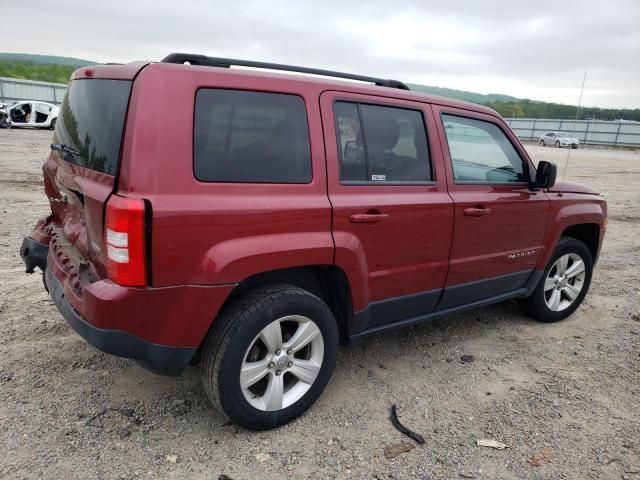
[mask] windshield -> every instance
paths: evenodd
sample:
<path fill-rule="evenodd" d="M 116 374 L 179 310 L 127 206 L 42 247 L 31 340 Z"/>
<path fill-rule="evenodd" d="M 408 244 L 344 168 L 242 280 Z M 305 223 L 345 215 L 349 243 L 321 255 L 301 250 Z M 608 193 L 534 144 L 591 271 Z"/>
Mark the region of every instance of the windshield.
<path fill-rule="evenodd" d="M 61 158 L 74 164 L 110 175 L 116 175 L 124 124 L 131 86 L 131 81 L 93 79 L 89 80 L 75 80 L 71 82 L 61 106 L 52 142 L 67 147 Z"/>

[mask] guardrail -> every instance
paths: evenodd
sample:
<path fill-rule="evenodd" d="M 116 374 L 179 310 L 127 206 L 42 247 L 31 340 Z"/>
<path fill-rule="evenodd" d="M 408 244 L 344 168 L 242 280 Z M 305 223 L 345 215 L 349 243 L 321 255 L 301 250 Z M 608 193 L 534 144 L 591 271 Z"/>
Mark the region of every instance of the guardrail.
<path fill-rule="evenodd" d="M 68 85 L 62 84 L 27 80 L 3 77 L 0 77 L 0 103 L 11 103 L 22 100 L 38 100 L 58 105 L 62 102 L 65 93 Z"/>
<path fill-rule="evenodd" d="M 574 120 L 544 119 L 515 118 L 511 119 L 506 118 L 507 122 L 519 138 L 527 140 L 537 140 L 547 132 L 553 131 L 569 133 L 583 144 L 626 146 L 633 146 L 640 147 L 640 122 L 620 121 Z"/>

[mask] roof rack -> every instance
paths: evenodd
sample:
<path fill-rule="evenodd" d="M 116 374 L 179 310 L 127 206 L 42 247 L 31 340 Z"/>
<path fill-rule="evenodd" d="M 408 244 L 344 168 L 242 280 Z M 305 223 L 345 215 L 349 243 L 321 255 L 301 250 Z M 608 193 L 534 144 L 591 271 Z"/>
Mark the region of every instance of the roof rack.
<path fill-rule="evenodd" d="M 166 63 L 183 64 L 187 62 L 192 65 L 206 66 L 224 68 L 229 68 L 232 66 L 238 66 L 259 68 L 304 73 L 309 74 L 334 77 L 373 83 L 380 86 L 405 90 L 409 90 L 408 86 L 400 81 L 347 73 L 304 67 L 246 60 L 215 57 L 209 57 L 204 55 L 180 53 L 171 53 L 162 60 L 162 63 Z"/>

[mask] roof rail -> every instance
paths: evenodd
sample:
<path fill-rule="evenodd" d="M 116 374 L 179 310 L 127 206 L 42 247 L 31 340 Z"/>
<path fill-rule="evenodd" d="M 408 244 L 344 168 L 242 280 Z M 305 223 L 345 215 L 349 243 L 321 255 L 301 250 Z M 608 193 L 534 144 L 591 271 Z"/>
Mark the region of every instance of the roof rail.
<path fill-rule="evenodd" d="M 162 60 L 162 63 L 168 63 L 183 64 L 188 62 L 192 65 L 206 66 L 224 68 L 229 68 L 232 66 L 238 66 L 259 68 L 304 73 L 308 74 L 341 78 L 372 83 L 379 86 L 394 88 L 405 90 L 409 90 L 408 86 L 400 81 L 347 73 L 311 68 L 297 66 L 245 60 L 214 57 L 209 57 L 204 55 L 180 53 L 171 53 Z"/>

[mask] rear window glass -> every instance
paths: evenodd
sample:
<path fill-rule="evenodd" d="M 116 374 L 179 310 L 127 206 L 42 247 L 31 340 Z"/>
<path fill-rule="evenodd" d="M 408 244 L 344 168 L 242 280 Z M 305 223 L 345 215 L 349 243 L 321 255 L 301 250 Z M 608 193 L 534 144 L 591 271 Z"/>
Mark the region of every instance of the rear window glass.
<path fill-rule="evenodd" d="M 117 80 L 90 79 L 92 80 L 75 80 L 71 82 L 61 106 L 52 142 L 67 145 L 71 149 L 60 154 L 64 159 L 77 165 L 110 175 L 116 174 L 126 113 L 131 86 L 131 81 Z"/>
<path fill-rule="evenodd" d="M 310 183 L 312 176 L 309 138 L 305 103 L 300 97 L 293 95 L 221 89 L 200 89 L 196 96 L 194 139 L 194 162 L 196 178 L 203 181 L 222 182 L 278 183 Z"/>

